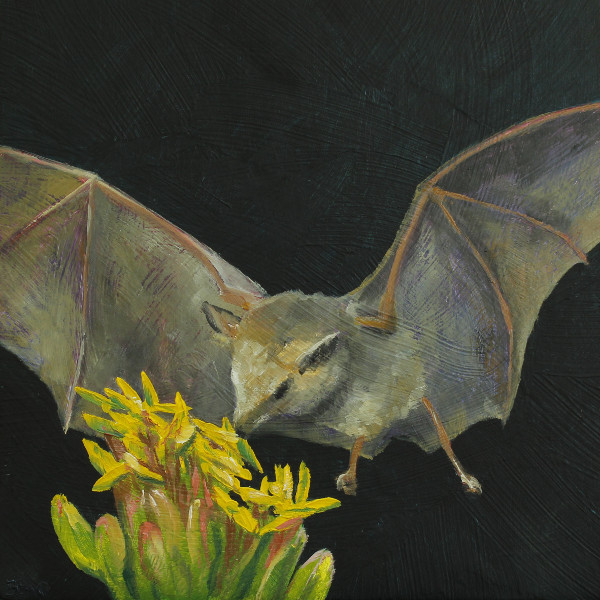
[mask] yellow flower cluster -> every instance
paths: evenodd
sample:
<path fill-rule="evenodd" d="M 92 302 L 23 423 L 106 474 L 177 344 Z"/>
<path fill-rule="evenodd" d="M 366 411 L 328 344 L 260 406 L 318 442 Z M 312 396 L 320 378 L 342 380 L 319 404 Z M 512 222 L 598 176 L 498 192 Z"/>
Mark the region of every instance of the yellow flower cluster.
<path fill-rule="evenodd" d="M 173 497 L 185 490 L 186 504 L 205 493 L 200 484 L 202 479 L 210 497 L 227 515 L 248 532 L 260 535 L 274 531 L 281 531 L 300 524 L 307 516 L 339 506 L 339 501 L 333 498 L 309 500 L 310 472 L 303 462 L 300 466 L 295 495 L 293 478 L 289 465 L 275 467 L 275 480 L 271 482 L 264 476 L 259 489 L 242 486 L 240 480 L 250 481 L 253 477 L 246 465 L 262 473 L 262 468 L 249 444 L 237 435 L 229 420 L 224 418 L 221 427 L 191 417 L 189 408 L 178 392 L 173 403 L 160 403 L 155 389 L 146 374 L 142 373 L 143 392 L 141 396 L 124 380 L 116 378 L 121 392 L 106 388 L 105 395 L 81 388 L 75 389 L 82 398 L 100 406 L 110 419 L 84 413 L 85 422 L 94 430 L 118 440 L 112 447 L 113 454 L 101 448 L 99 444 L 90 440 L 83 441 L 91 462 L 101 475 L 92 489 L 96 491 L 108 490 L 130 475 L 153 486 L 164 486 Z"/>

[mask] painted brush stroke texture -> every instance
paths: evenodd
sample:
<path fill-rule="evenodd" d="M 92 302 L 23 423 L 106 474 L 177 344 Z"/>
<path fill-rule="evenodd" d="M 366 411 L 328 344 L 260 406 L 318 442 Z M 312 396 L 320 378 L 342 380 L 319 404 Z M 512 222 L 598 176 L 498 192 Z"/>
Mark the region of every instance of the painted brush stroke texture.
<path fill-rule="evenodd" d="M 394 436 L 406 439 L 431 452 L 479 421 L 491 418 L 507 419 L 517 391 L 526 343 L 541 305 L 561 276 L 600 241 L 600 105 L 592 104 L 535 118 L 493 137 L 452 160 L 420 185 L 395 241 L 377 270 L 355 290 L 339 298 L 288 292 L 266 299 L 266 292 L 202 244 L 94 176 L 7 149 L 0 156 L 3 210 L 10 218 L 2 223 L 2 280 L 1 304 L 3 319 L 0 341 L 28 364 L 53 390 L 65 425 L 87 430 L 72 402 L 74 386 L 107 387 L 113 372 L 129 380 L 144 365 L 170 396 L 182 388 L 203 418 L 215 420 L 232 414 L 238 426 L 248 431 L 262 430 L 351 449 L 360 441 L 356 456 L 374 457 Z"/>
<path fill-rule="evenodd" d="M 465 148 L 529 117 L 600 99 L 597 2 L 492 2 L 321 2 L 291 3 L 200 0 L 196 2 L 20 2 L 6 1 L 0 25 L 2 85 L 0 143 L 96 173 L 217 251 L 272 295 L 289 289 L 338 296 L 359 285 L 389 248 L 419 182 Z M 309 546 L 335 548 L 337 572 L 330 597 L 339 599 L 417 597 L 595 598 L 600 585 L 600 486 L 597 447 L 600 428 L 598 363 L 600 255 L 597 248 L 588 254 L 590 265 L 576 264 L 544 303 L 528 344 L 517 397 L 506 425 L 495 419 L 480 422 L 452 442 L 456 453 L 479 478 L 485 491 L 479 499 L 463 495 L 442 452 L 425 454 L 414 445 L 396 439 L 373 461 L 359 460 L 359 493 L 310 529 Z M 74 429 L 63 435 L 50 392 L 16 357 L 2 348 L 1 540 L 7 550 L 0 563 L 0 597 L 105 598 L 64 559 L 48 521 L 47 505 L 55 490 L 64 490 L 90 520 L 114 507 L 90 491 L 89 464 L 81 459 L 81 435 Z M 266 434 L 252 438 L 267 462 L 306 460 L 314 469 L 314 486 L 320 495 L 331 495 L 335 475 L 345 468 L 348 451 Z"/>

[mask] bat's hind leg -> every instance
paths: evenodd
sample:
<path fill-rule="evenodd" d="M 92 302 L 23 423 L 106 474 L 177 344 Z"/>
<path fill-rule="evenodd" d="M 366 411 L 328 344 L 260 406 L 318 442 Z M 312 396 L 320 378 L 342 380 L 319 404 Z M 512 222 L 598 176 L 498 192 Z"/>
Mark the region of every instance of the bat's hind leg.
<path fill-rule="evenodd" d="M 357 462 L 363 445 L 365 441 L 365 436 L 360 436 L 354 443 L 350 457 L 348 470 L 340 475 L 337 479 L 337 489 L 348 495 L 356 495 L 357 485 L 356 471 L 357 469 Z"/>
<path fill-rule="evenodd" d="M 450 440 L 445 430 L 438 413 L 427 398 L 423 396 L 422 401 L 427 409 L 436 428 L 441 445 L 454 467 L 457 474 L 465 487 L 467 492 L 481 494 L 482 488 L 478 480 L 473 476 L 466 472 L 454 453 L 451 446 Z"/>

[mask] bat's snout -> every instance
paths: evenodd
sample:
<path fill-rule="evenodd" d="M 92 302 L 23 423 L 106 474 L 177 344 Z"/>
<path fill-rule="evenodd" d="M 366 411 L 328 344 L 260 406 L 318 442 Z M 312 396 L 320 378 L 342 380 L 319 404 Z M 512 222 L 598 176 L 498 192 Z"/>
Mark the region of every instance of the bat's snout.
<path fill-rule="evenodd" d="M 256 409 L 248 411 L 242 411 L 236 408 L 233 417 L 233 423 L 236 430 L 245 434 L 249 434 L 258 428 L 260 425 L 268 420 L 268 415 L 262 414 Z"/>

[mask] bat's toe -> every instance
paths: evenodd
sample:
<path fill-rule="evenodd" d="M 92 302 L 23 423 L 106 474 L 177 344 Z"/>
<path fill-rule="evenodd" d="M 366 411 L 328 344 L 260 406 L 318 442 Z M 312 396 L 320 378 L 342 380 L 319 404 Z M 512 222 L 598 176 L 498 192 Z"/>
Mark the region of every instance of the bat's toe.
<path fill-rule="evenodd" d="M 465 473 L 465 474 L 461 475 L 461 479 L 466 492 L 475 494 L 480 495 L 482 494 L 482 487 L 478 480 L 474 476 Z"/>
<path fill-rule="evenodd" d="M 357 489 L 357 481 L 356 477 L 349 473 L 345 472 L 340 475 L 337 479 L 337 490 L 342 491 L 347 495 L 356 495 Z"/>

